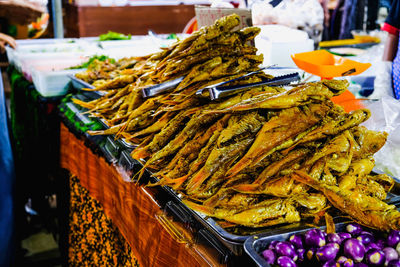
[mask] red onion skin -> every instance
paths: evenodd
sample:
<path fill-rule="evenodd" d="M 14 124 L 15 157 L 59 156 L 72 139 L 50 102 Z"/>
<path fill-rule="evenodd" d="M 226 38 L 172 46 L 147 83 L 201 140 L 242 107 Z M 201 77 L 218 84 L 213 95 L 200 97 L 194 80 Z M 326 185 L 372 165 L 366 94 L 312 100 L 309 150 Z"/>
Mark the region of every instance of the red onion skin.
<path fill-rule="evenodd" d="M 393 260 L 388 263 L 388 267 L 400 267 L 400 261 L 398 258 L 397 260 Z"/>
<path fill-rule="evenodd" d="M 275 252 L 276 252 L 278 256 L 287 256 L 295 260 L 297 259 L 297 254 L 296 254 L 294 246 L 289 242 L 287 241 L 281 241 L 283 242 L 278 242 L 275 247 Z"/>
<path fill-rule="evenodd" d="M 357 262 L 361 262 L 363 260 L 365 252 L 365 248 L 362 243 L 358 240 L 354 238 L 353 238 L 345 241 L 344 246 L 344 255 L 352 259 Z"/>
<path fill-rule="evenodd" d="M 270 249 L 269 249 L 262 251 L 262 255 L 268 264 L 274 264 L 276 259 L 276 255 L 274 251 Z"/>
<path fill-rule="evenodd" d="M 331 260 L 326 262 L 321 266 L 324 267 L 340 267 L 340 264 L 338 263 L 334 260 Z"/>
<path fill-rule="evenodd" d="M 310 229 L 312 230 L 308 230 L 305 235 L 305 244 L 311 247 L 321 247 L 325 245 L 326 243 L 325 237 L 322 232 L 321 230 L 315 229 Z"/>
<path fill-rule="evenodd" d="M 351 223 L 346 226 L 346 231 L 351 234 L 353 235 L 357 235 L 361 233 L 362 232 L 362 228 L 359 224 L 353 223 Z"/>
<path fill-rule="evenodd" d="M 296 267 L 296 263 L 289 257 L 285 256 L 280 256 L 277 260 L 277 262 L 278 266 L 283 267 Z"/>
<path fill-rule="evenodd" d="M 368 265 L 373 266 L 382 266 L 385 262 L 385 255 L 382 251 L 375 249 L 371 249 L 371 250 L 367 252 L 365 258 Z"/>
<path fill-rule="evenodd" d="M 348 258 L 344 256 L 339 256 L 341 257 L 338 257 L 337 261 L 339 264 L 343 264 Z"/>
<path fill-rule="evenodd" d="M 292 235 L 289 239 L 289 242 L 293 244 L 294 245 L 296 249 L 302 249 L 304 247 L 303 242 L 303 236 L 298 234 L 294 234 L 296 235 Z"/>
<path fill-rule="evenodd" d="M 391 247 L 393 247 L 397 246 L 397 245 L 400 241 L 400 231 L 392 230 L 391 231 L 387 239 L 387 245 Z"/>
<path fill-rule="evenodd" d="M 385 261 L 385 265 L 389 265 L 388 264 L 390 261 L 398 259 L 398 254 L 396 250 L 394 248 L 390 247 L 387 247 L 382 250 L 385 255 L 386 260 Z"/>
<path fill-rule="evenodd" d="M 319 261 L 322 262 L 330 261 L 335 259 L 337 254 L 338 253 L 340 248 L 339 244 L 335 243 L 328 243 L 328 244 L 324 246 L 317 249 L 316 256 Z"/>

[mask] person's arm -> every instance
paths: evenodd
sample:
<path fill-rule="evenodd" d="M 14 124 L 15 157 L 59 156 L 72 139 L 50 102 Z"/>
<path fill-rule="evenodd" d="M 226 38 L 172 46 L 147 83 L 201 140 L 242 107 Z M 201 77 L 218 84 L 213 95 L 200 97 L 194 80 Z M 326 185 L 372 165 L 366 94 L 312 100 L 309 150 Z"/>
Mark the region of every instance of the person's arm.
<path fill-rule="evenodd" d="M 328 7 L 329 0 L 319 0 L 319 2 L 321 5 L 323 9 L 324 13 L 324 25 L 327 26 L 329 25 L 330 17 L 330 15 Z"/>
<path fill-rule="evenodd" d="M 385 43 L 384 50 L 382 58 L 383 61 L 393 61 L 397 51 L 398 47 L 399 36 L 398 33 L 396 34 L 389 33 Z"/>
<path fill-rule="evenodd" d="M 5 45 L 7 44 L 11 46 L 11 47 L 15 49 L 16 47 L 16 43 L 14 39 L 12 37 L 5 34 L 0 33 L 0 53 L 3 53 L 5 50 Z"/>
<path fill-rule="evenodd" d="M 400 0 L 393 0 L 388 16 L 381 30 L 388 32 L 388 36 L 386 41 L 383 55 L 382 60 L 385 61 L 393 61 L 397 51 L 398 47 L 399 36 L 400 18 Z"/>

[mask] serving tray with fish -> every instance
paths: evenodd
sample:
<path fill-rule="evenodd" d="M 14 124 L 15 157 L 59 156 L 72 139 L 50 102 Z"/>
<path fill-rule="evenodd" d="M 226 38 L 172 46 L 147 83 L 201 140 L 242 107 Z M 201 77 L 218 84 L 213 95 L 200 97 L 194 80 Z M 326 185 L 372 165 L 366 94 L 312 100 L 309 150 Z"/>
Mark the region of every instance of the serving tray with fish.
<path fill-rule="evenodd" d="M 370 117 L 370 110 L 361 109 L 348 113 L 340 106 L 332 102 L 331 98 L 347 91 L 348 82 L 343 80 L 327 80 L 297 84 L 287 87 L 260 84 L 272 78 L 267 72 L 261 72 L 230 83 L 225 86 L 240 85 L 244 89 L 212 101 L 207 97 L 197 95 L 198 90 L 219 83 L 232 80 L 259 69 L 263 58 L 249 43 L 260 31 L 256 26 L 234 31 L 239 22 L 238 16 L 234 14 L 219 20 L 213 25 L 201 29 L 190 36 L 161 51 L 142 58 L 131 69 L 131 75 L 124 74 L 102 84 L 101 89 L 107 93 L 100 98 L 87 102 L 74 99 L 74 103 L 88 109 L 91 115 L 104 119 L 110 127 L 104 130 L 87 132 L 92 135 L 112 135 L 138 145 L 130 153 L 131 158 L 144 163 L 141 173 L 148 169 L 157 180 L 147 186 L 167 186 L 179 195 L 182 203 L 189 208 L 204 215 L 203 220 L 211 218 L 223 229 L 274 229 L 283 225 L 304 224 L 310 221 L 316 222 L 326 214 L 346 217 L 372 228 L 383 230 L 394 229 L 400 230 L 400 212 L 392 205 L 385 202 L 388 194 L 395 187 L 395 180 L 384 174 L 373 174 L 374 164 L 373 155 L 386 143 L 387 133 L 372 131 L 359 125 Z M 184 77 L 176 86 L 152 97 L 144 98 L 142 92 L 143 88 L 180 78 Z M 246 88 L 245 84 L 254 84 L 260 82 L 259 86 Z"/>
<path fill-rule="evenodd" d="M 194 210 L 185 205 L 181 195 L 168 186 L 161 186 L 174 200 L 174 202 L 178 207 L 178 213 L 186 213 L 182 222 L 190 227 L 190 223 L 187 222 L 197 221 L 202 225 L 235 255 L 239 256 L 243 254 L 243 244 L 247 239 L 253 235 L 261 234 L 264 236 L 278 236 L 283 233 L 299 231 L 304 231 L 313 227 L 322 227 L 326 224 L 324 218 L 315 223 L 316 216 L 323 216 L 321 215 L 315 215 L 314 218 L 310 217 L 299 222 L 274 225 L 263 227 L 247 227 L 235 224 L 230 224 L 223 220 L 219 220 L 209 216 L 199 211 Z M 391 193 L 388 193 L 385 202 L 389 204 L 399 204 L 400 184 L 395 182 Z M 350 217 L 345 215 L 339 211 L 334 211 L 330 214 L 333 216 L 333 222 L 337 225 L 341 225 L 352 221 Z M 151 171 L 146 170 L 146 177 L 149 178 L 151 183 L 156 184 L 160 182 Z M 144 164 L 144 162 L 137 162 L 140 164 Z"/>
<path fill-rule="evenodd" d="M 73 87 L 78 90 L 83 91 L 84 91 L 84 94 L 88 96 L 92 99 L 95 99 L 100 97 L 104 95 L 104 93 L 100 91 L 92 91 L 94 90 L 88 91 L 83 90 L 86 88 L 90 89 L 94 89 L 96 88 L 92 85 L 82 80 L 75 77 L 75 75 L 70 74 L 68 75 L 67 75 L 70 79 Z"/>

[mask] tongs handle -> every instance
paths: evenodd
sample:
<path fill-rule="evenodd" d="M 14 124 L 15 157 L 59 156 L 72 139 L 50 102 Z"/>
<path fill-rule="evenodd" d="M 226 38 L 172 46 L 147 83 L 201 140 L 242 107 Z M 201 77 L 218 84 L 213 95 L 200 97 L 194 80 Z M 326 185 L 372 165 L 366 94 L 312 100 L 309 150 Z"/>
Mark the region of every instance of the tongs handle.
<path fill-rule="evenodd" d="M 184 78 L 183 75 L 182 77 L 159 84 L 147 87 L 142 89 L 142 92 L 143 98 L 151 97 L 157 95 L 177 86 Z"/>
<path fill-rule="evenodd" d="M 295 72 L 297 73 L 293 73 L 276 77 L 273 78 L 268 80 L 254 83 L 240 85 L 228 86 L 216 86 L 208 88 L 207 88 L 209 92 L 210 98 L 211 100 L 215 100 L 225 96 L 228 96 L 240 90 L 253 87 L 264 85 L 275 86 L 286 85 L 292 82 L 301 80 L 300 79 L 299 73 Z"/>
<path fill-rule="evenodd" d="M 224 85 L 225 84 L 233 82 L 244 78 L 261 72 L 265 69 L 270 68 L 276 65 L 273 65 L 269 66 L 263 67 L 255 71 L 250 72 L 239 77 L 226 81 L 221 82 L 216 84 L 211 85 L 204 88 L 202 90 L 215 87 Z"/>
<path fill-rule="evenodd" d="M 225 84 L 233 82 L 244 78 L 261 72 L 262 70 L 270 68 L 276 65 L 274 64 L 275 65 L 265 66 L 267 67 L 262 67 L 259 69 L 255 71 L 250 72 L 239 77 L 225 81 L 207 86 L 196 91 L 196 95 L 202 95 L 204 91 L 205 90 L 209 90 L 216 87 L 221 86 Z"/>

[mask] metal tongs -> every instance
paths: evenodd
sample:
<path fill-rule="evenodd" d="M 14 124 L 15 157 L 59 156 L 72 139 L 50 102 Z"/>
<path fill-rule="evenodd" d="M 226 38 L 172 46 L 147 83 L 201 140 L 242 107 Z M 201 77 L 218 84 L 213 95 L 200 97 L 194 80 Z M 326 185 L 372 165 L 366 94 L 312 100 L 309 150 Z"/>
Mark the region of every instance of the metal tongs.
<path fill-rule="evenodd" d="M 169 90 L 177 86 L 184 78 L 184 76 L 159 84 L 146 87 L 141 90 L 142 92 L 143 98 L 146 98 L 154 96 L 160 94 Z M 215 84 L 211 86 L 218 86 L 249 76 L 260 72 L 265 69 L 272 67 L 273 65 L 270 66 L 261 68 L 259 70 L 251 72 L 237 78 L 228 81 Z"/>
<path fill-rule="evenodd" d="M 159 84 L 146 87 L 142 89 L 142 92 L 143 98 L 151 97 L 167 91 L 177 86 L 184 78 L 184 76 L 182 76 L 182 77 Z M 256 71 L 251 72 L 237 78 L 229 80 L 229 81 L 222 82 L 212 85 L 213 86 L 218 86 L 241 79 L 248 76 L 261 72 L 262 70 L 270 67 L 271 66 L 267 67 L 264 67 Z"/>
<path fill-rule="evenodd" d="M 274 65 L 271 66 L 263 67 L 256 71 L 254 71 L 233 79 L 208 86 L 197 91 L 195 95 L 202 95 L 204 90 L 208 90 L 211 100 L 213 100 L 236 93 L 236 91 L 257 86 L 264 85 L 277 86 L 290 84 L 292 82 L 300 80 L 300 76 L 296 73 L 280 76 L 264 81 L 260 82 L 241 85 L 229 86 L 222 86 L 224 85 L 244 78 L 258 73 L 266 69 L 273 67 Z M 184 78 L 184 76 L 159 84 L 146 87 L 141 90 L 142 92 L 143 98 L 151 97 L 167 91 L 177 86 Z"/>
<path fill-rule="evenodd" d="M 182 76 L 182 77 L 159 84 L 147 87 L 142 89 L 142 92 L 143 98 L 151 97 L 157 95 L 175 87 L 184 79 L 184 76 Z"/>
<path fill-rule="evenodd" d="M 259 72 L 268 67 L 265 67 L 260 70 L 248 73 L 240 77 L 227 81 L 208 86 L 197 91 L 195 95 L 203 95 L 204 90 L 208 90 L 209 94 L 211 100 L 215 100 L 220 98 L 234 94 L 241 90 L 262 85 L 275 86 L 281 86 L 290 84 L 292 82 L 299 81 L 300 77 L 298 73 L 293 73 L 275 77 L 271 79 L 264 81 L 254 83 L 238 85 L 228 86 L 221 86 L 223 85 L 243 78 L 254 74 Z"/>

